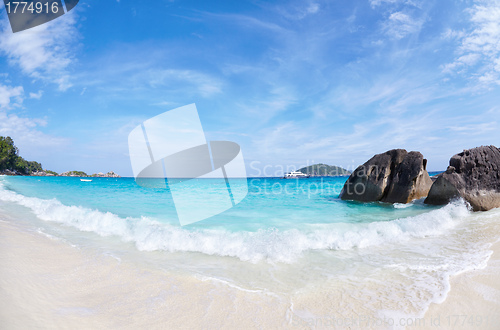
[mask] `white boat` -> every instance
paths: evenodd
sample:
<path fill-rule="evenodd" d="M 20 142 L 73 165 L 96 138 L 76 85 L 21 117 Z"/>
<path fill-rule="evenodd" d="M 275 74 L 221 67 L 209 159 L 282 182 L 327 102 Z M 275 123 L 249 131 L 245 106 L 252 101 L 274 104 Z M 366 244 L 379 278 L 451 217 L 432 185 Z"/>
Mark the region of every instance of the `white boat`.
<path fill-rule="evenodd" d="M 92 182 L 92 180 L 90 179 L 80 179 L 80 181 L 85 182 Z"/>
<path fill-rule="evenodd" d="M 299 171 L 292 171 L 292 172 L 285 174 L 284 179 L 301 178 L 309 178 L 310 176 Z"/>

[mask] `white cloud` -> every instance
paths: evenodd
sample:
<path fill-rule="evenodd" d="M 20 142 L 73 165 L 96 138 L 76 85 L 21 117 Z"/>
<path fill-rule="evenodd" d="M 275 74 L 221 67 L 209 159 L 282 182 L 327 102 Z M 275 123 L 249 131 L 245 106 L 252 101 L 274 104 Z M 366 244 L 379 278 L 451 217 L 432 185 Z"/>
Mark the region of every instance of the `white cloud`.
<path fill-rule="evenodd" d="M 424 22 L 422 19 L 415 19 L 405 13 L 399 11 L 391 14 L 388 19 L 384 25 L 384 29 L 386 34 L 396 39 L 401 39 L 420 30 Z"/>
<path fill-rule="evenodd" d="M 322 162 L 352 168 L 368 160 L 374 154 L 395 148 L 420 151 L 430 161 L 429 165 L 431 170 L 445 169 L 450 157 L 463 149 L 491 143 L 500 138 L 499 121 L 484 122 L 484 118 L 488 116 L 498 117 L 498 108 L 485 112 L 477 111 L 473 114 L 453 117 L 448 116 L 446 107 L 437 106 L 426 112 L 382 115 L 378 117 L 362 119 L 356 121 L 348 120 L 325 125 L 317 121 L 307 123 L 296 121 L 281 122 L 273 127 L 260 130 L 253 138 L 253 147 L 249 153 L 249 159 L 257 159 L 272 166 L 277 163 L 301 165 Z"/>
<path fill-rule="evenodd" d="M 74 61 L 74 45 L 78 35 L 75 25 L 76 22 L 75 11 L 71 11 L 63 16 L 50 22 L 38 26 L 21 32 L 12 33 L 11 29 L 6 18 L 0 21 L 0 52 L 6 55 L 10 64 L 17 66 L 21 69 L 23 73 L 37 79 L 50 81 L 58 85 L 60 90 L 65 90 L 72 86 L 69 72 L 70 66 Z"/>
<path fill-rule="evenodd" d="M 191 85 L 200 94 L 205 97 L 208 97 L 221 92 L 222 83 L 217 79 L 205 74 L 191 70 L 167 69 L 165 70 L 157 70 L 149 72 L 149 84 L 153 87 L 157 87 L 167 85 L 178 87 L 179 83 Z"/>
<path fill-rule="evenodd" d="M 478 54 L 474 53 L 470 53 L 470 54 L 463 55 L 458 58 L 453 62 L 447 64 L 442 67 L 442 71 L 445 73 L 449 73 L 458 72 L 463 68 L 468 66 L 472 66 L 474 65 L 480 60 L 481 56 Z"/>
<path fill-rule="evenodd" d="M 29 98 L 32 99 L 40 99 L 42 97 L 43 93 L 43 92 L 44 91 L 40 90 L 36 93 L 30 92 L 29 94 Z"/>
<path fill-rule="evenodd" d="M 177 106 L 178 106 L 178 104 L 174 102 L 166 101 L 163 101 L 159 102 L 153 103 L 150 105 L 164 107 L 169 107 L 173 108 Z"/>
<path fill-rule="evenodd" d="M 495 84 L 500 84 L 500 1 L 478 0 L 476 4 L 467 10 L 470 16 L 471 27 L 466 31 L 450 31 L 446 33 L 444 37 L 452 37 L 458 40 L 457 56 L 454 61 L 443 66 L 442 69 L 444 73 L 468 73 L 475 80 L 480 83 L 480 87 L 488 87 Z"/>
<path fill-rule="evenodd" d="M 420 1 L 416 0 L 370 0 L 370 4 L 372 8 L 374 8 L 383 5 L 397 5 L 401 4 L 406 5 L 410 5 L 415 7 L 419 7 L 421 6 Z"/>
<path fill-rule="evenodd" d="M 47 125 L 47 120 L 38 118 L 29 118 L 21 117 L 12 112 L 12 108 L 21 107 L 24 100 L 24 90 L 22 86 L 13 87 L 4 85 L 0 85 L 0 136 L 9 136 L 13 138 L 16 144 L 23 152 L 23 156 L 28 154 L 28 158 L 35 154 L 42 154 L 47 151 L 47 148 L 52 149 L 57 146 L 61 146 L 67 144 L 67 139 L 56 137 L 44 133 L 38 129 Z M 30 98 L 40 98 L 43 92 L 41 90 L 37 93 L 30 93 Z"/>
<path fill-rule="evenodd" d="M 268 84 L 267 83 L 268 89 L 264 92 L 259 93 L 255 98 L 247 99 L 245 103 L 241 103 L 237 104 L 238 108 L 238 113 L 244 114 L 244 116 L 254 118 L 259 118 L 259 124 L 265 124 L 278 115 L 287 111 L 293 105 L 297 103 L 298 99 L 292 88 L 285 86 L 279 86 Z"/>
<path fill-rule="evenodd" d="M 462 30 L 456 30 L 448 29 L 443 33 L 442 37 L 445 39 L 459 39 L 463 38 L 466 34 L 466 32 Z"/>
<path fill-rule="evenodd" d="M 9 109 L 20 106 L 22 104 L 24 95 L 24 90 L 22 86 L 12 87 L 8 86 L 0 85 L 0 109 Z"/>
<path fill-rule="evenodd" d="M 269 9 L 275 11 L 280 15 L 287 19 L 294 20 L 301 20 L 309 16 L 317 14 L 320 12 L 321 7 L 319 3 L 314 1 L 299 1 L 301 0 L 293 2 L 289 2 L 283 5 L 277 6 L 268 6 Z"/>
<path fill-rule="evenodd" d="M 498 129 L 498 123 L 494 121 L 494 122 L 483 123 L 475 124 L 466 124 L 458 126 L 450 126 L 446 128 L 448 129 L 455 132 L 465 133 L 469 135 L 473 134 L 474 135 L 481 135 L 485 133 L 483 132 L 490 131 L 494 131 Z"/>
<path fill-rule="evenodd" d="M 275 23 L 259 19 L 255 17 L 246 15 L 238 14 L 218 14 L 207 12 L 202 12 L 203 15 L 209 18 L 213 18 L 230 21 L 238 25 L 251 29 L 263 30 L 267 30 L 272 31 L 276 33 L 280 33 L 287 32 L 287 30 Z"/>
<path fill-rule="evenodd" d="M 314 14 L 318 12 L 320 8 L 319 4 L 315 3 L 311 3 L 307 8 L 307 12 L 311 14 Z"/>
<path fill-rule="evenodd" d="M 49 148 L 66 144 L 67 140 L 63 138 L 55 137 L 42 132 L 37 128 L 46 126 L 47 121 L 43 119 L 22 118 L 15 114 L 10 114 L 0 110 L 0 136 L 11 136 L 21 150 L 27 150 L 39 148 Z"/>
<path fill-rule="evenodd" d="M 393 4 L 399 2 L 401 2 L 401 0 L 370 0 L 370 5 L 373 7 L 379 6 L 383 4 L 388 4 L 386 3 Z"/>
<path fill-rule="evenodd" d="M 199 70 L 184 68 L 175 64 L 175 59 L 170 58 L 168 54 L 155 48 L 147 48 L 150 52 L 139 46 L 133 46 L 124 51 L 120 50 L 117 54 L 113 49 L 109 51 L 92 63 L 86 71 L 81 73 L 78 77 L 79 84 L 84 87 L 80 90 L 80 95 L 86 95 L 92 89 L 92 94 L 104 92 L 110 97 L 124 97 L 128 99 L 142 99 L 149 104 L 156 103 L 166 100 L 176 103 L 179 98 L 183 99 L 198 96 L 209 98 L 222 93 L 225 83 L 224 78 L 206 70 Z M 124 53 L 134 55 L 130 57 L 123 56 L 120 60 L 115 59 Z M 142 55 L 145 53 L 157 53 L 152 56 Z"/>

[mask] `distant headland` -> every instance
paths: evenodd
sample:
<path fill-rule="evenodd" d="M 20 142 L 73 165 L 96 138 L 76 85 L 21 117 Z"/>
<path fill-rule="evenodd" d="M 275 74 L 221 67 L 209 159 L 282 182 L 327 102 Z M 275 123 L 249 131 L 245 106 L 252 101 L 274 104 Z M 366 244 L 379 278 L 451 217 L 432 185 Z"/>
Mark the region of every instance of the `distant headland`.
<path fill-rule="evenodd" d="M 49 170 L 43 168 L 41 164 L 35 161 L 27 161 L 19 155 L 19 149 L 16 147 L 12 138 L 0 136 L 0 175 L 13 175 L 32 176 L 54 176 L 77 177 L 94 177 L 115 178 L 119 178 L 120 176 L 112 171 L 105 173 L 96 173 L 90 175 L 82 171 L 69 171 L 58 174 L 57 172 Z"/>
<path fill-rule="evenodd" d="M 306 174 L 312 177 L 327 176 L 346 176 L 351 174 L 351 172 L 343 168 L 337 166 L 333 166 L 320 163 L 321 164 L 316 164 L 304 167 L 297 170 L 302 173 Z"/>
<path fill-rule="evenodd" d="M 102 172 L 91 174 L 90 175 L 82 171 L 69 171 L 58 174 L 55 172 L 47 170 L 43 170 L 41 171 L 33 172 L 28 175 L 33 176 L 54 176 L 75 177 L 93 177 L 114 178 L 120 178 L 121 176 L 111 171 L 107 173 L 102 173 Z"/>

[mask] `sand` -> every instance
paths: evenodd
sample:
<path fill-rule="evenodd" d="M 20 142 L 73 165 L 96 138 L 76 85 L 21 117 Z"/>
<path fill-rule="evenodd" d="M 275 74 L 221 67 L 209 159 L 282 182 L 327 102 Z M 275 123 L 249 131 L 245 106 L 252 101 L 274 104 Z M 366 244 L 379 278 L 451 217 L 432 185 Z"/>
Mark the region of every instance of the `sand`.
<path fill-rule="evenodd" d="M 273 328 L 284 327 L 286 307 L 277 297 L 264 293 L 243 291 L 220 283 L 167 273 L 157 270 L 139 269 L 132 264 L 99 254 L 93 255 L 75 248 L 64 242 L 53 240 L 36 232 L 26 232 L 7 222 L 0 221 L 0 310 L 0 324 L 2 329 L 57 328 L 85 329 L 122 328 L 174 329 L 179 328 L 253 328 L 263 325 Z"/>
<path fill-rule="evenodd" d="M 75 247 L 65 242 L 22 227 L 11 221 L 0 220 L 0 306 L 0 324 L 2 329 L 50 328 L 95 329 L 111 328 L 188 329 L 205 328 L 209 329 L 286 328 L 300 329 L 313 327 L 307 321 L 307 315 L 299 313 L 306 305 L 309 311 L 330 311 L 337 298 L 333 295 L 329 301 L 322 298 L 297 294 L 292 297 L 260 291 L 245 290 L 218 281 L 208 280 L 136 265 L 132 260 L 121 260 L 98 251 Z M 486 269 L 466 272 L 451 278 L 451 290 L 443 304 L 432 304 L 423 318 L 399 320 L 395 323 L 403 321 L 412 329 L 500 329 L 500 243 L 491 247 L 494 251 Z M 325 324 L 316 324 L 316 328 L 393 328 L 383 324 L 332 325 L 324 320 Z"/>
<path fill-rule="evenodd" d="M 500 243 L 497 243 L 492 246 L 493 254 L 488 262 L 488 266 L 484 269 L 468 271 L 450 278 L 451 289 L 445 302 L 441 304 L 431 304 L 425 316 L 425 319 L 434 320 L 437 325 L 440 320 L 440 328 L 445 329 L 500 329 Z"/>

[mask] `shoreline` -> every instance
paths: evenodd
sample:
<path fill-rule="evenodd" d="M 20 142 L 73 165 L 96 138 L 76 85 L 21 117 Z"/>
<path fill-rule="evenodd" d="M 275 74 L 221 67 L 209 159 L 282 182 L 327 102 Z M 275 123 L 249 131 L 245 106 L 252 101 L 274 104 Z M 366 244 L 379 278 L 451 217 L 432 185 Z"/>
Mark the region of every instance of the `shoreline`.
<path fill-rule="evenodd" d="M 29 232 L 8 221 L 0 214 L 0 295 L 0 323 L 5 329 L 50 328 L 56 327 L 78 329 L 101 328 L 137 328 L 145 325 L 151 328 L 163 328 L 167 325 L 174 328 L 202 328 L 208 324 L 214 327 L 256 327 L 261 324 L 275 328 L 283 327 L 288 306 L 277 296 L 256 291 L 247 291 L 212 280 L 180 275 L 158 269 L 138 267 L 131 262 L 121 260 L 98 251 L 90 251 L 72 246 L 65 242 L 34 231 Z"/>
<path fill-rule="evenodd" d="M 477 270 L 470 270 L 454 276 L 450 278 L 450 289 L 444 302 L 440 304 L 432 303 L 424 316 L 425 320 L 432 320 L 439 321 L 442 329 L 466 329 L 470 328 L 483 329 L 498 329 L 500 326 L 500 242 L 496 242 L 491 247 L 493 253 L 488 261 L 486 268 Z"/>
<path fill-rule="evenodd" d="M 494 252 L 490 258 L 485 269 L 468 271 L 450 278 L 451 288 L 442 304 L 432 303 L 423 317 L 396 318 L 395 326 L 371 314 L 369 321 L 346 319 L 332 328 L 333 321 L 322 316 L 311 317 L 301 313 L 307 305 L 310 311 L 332 310 L 329 302 L 316 295 L 283 295 L 255 290 L 246 290 L 218 280 L 182 275 L 156 268 L 139 266 L 134 261 L 120 259 L 86 247 L 81 248 L 73 246 L 62 240 L 15 223 L 0 213 L 0 292 L 3 298 L 0 302 L 0 321 L 8 330 L 38 327 L 85 328 L 93 327 L 132 328 L 147 325 L 151 328 L 172 327 L 202 328 L 206 324 L 227 328 L 241 327 L 250 328 L 262 327 L 303 329 L 312 327 L 345 329 L 350 328 L 402 328 L 402 321 L 408 328 L 471 329 L 497 329 L 500 321 L 500 282 L 498 276 L 500 269 L 500 241 L 490 246 Z M 463 316 L 473 317 L 472 322 L 461 324 Z"/>

